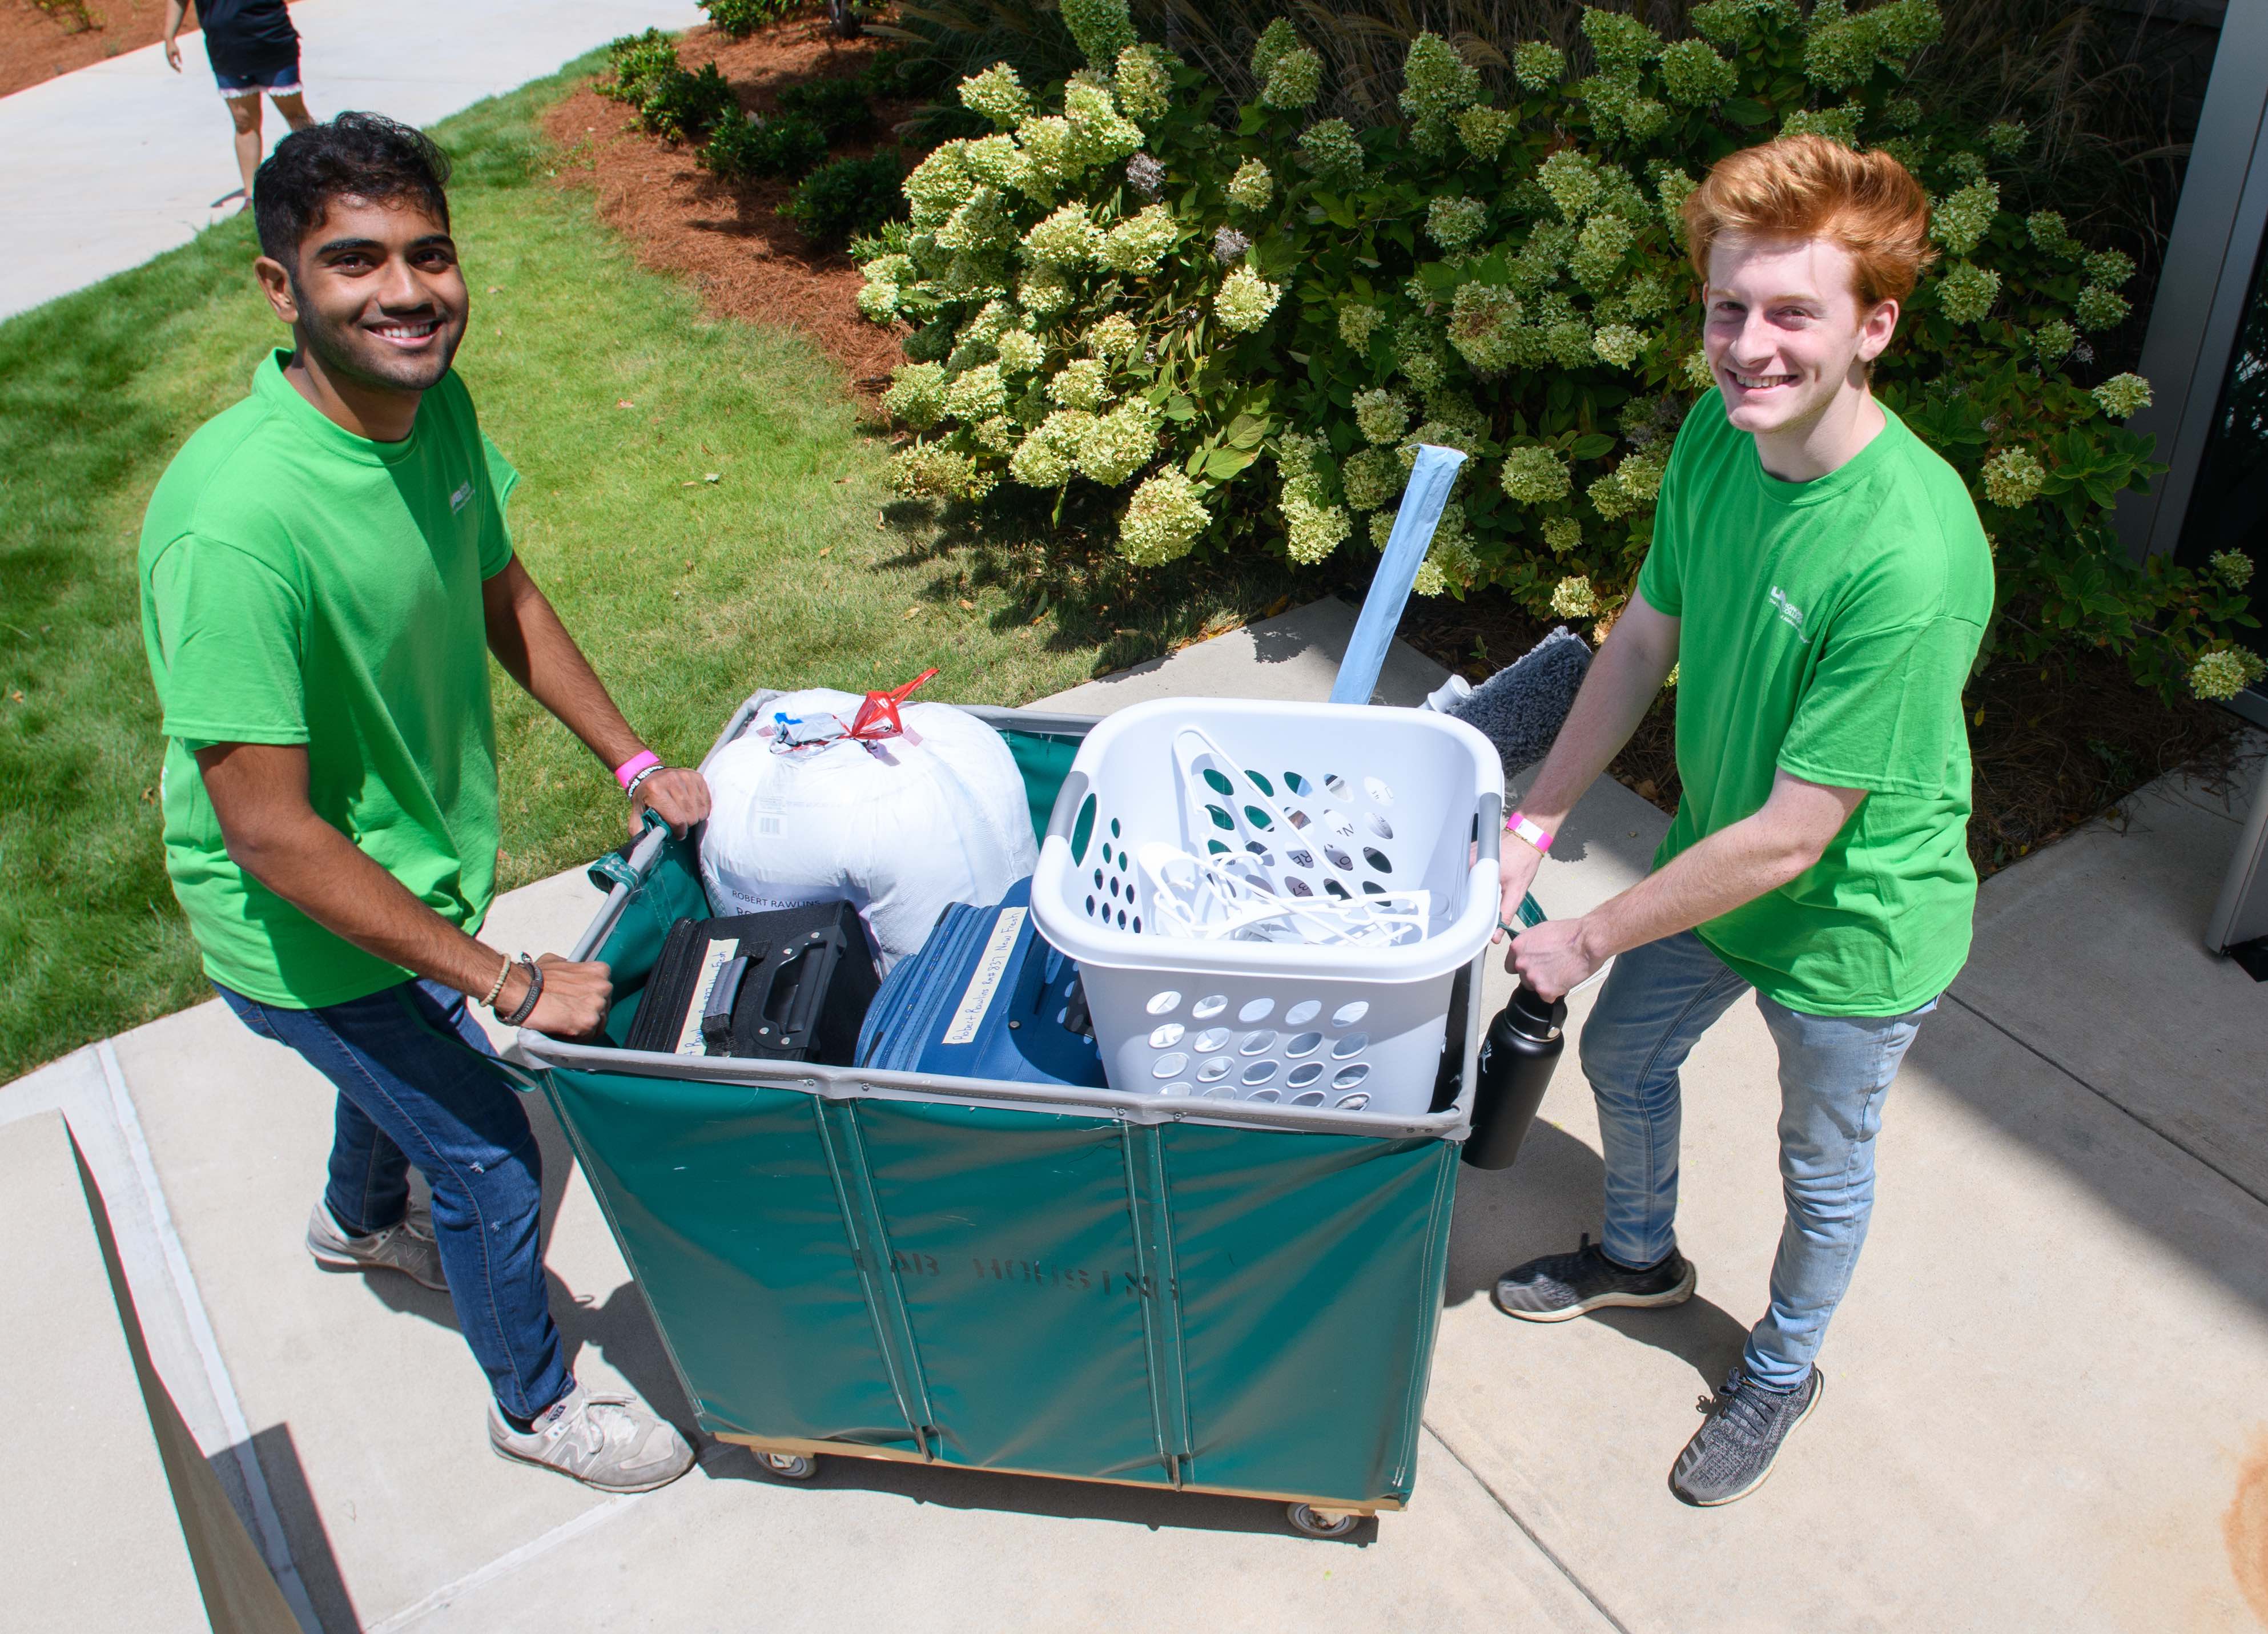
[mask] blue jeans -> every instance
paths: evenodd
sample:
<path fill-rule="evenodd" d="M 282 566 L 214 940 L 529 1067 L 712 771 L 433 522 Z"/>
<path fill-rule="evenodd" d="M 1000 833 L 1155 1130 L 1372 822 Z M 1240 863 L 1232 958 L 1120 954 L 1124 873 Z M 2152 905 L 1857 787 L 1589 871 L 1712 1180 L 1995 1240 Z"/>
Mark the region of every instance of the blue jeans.
<path fill-rule="evenodd" d="M 1782 1105 L 1778 1129 L 1786 1217 L 1771 1274 L 1769 1312 L 1750 1333 L 1741 1365 L 1746 1375 L 1770 1388 L 1792 1389 L 1805 1380 L 1850 1279 L 1867 1228 L 1874 1191 L 1874 1142 L 1886 1093 L 1933 1000 L 1910 1013 L 1885 1018 L 1817 1016 L 1796 1012 L 1759 994 L 1756 1001 L 1778 1048 Z M 1680 1067 L 1700 1035 L 1751 987 L 1690 931 L 1625 952 L 1615 962 L 1580 1037 L 1580 1057 L 1597 1101 L 1605 1167 L 1604 1251 L 1616 1262 L 1635 1267 L 1651 1266 L 1675 1249 L 1681 1114 Z"/>
<path fill-rule="evenodd" d="M 326 1202 L 341 1227 L 356 1235 L 383 1229 L 402 1219 L 409 1203 L 408 1172 L 413 1162 L 431 1187 L 433 1231 L 460 1329 L 504 1410 L 523 1419 L 539 1414 L 565 1394 L 571 1383 L 549 1310 L 541 1243 L 541 1168 L 540 1150 L 516 1092 L 491 1064 L 494 1053 L 460 994 L 432 983 L 413 981 L 351 1001 L 306 1011 L 271 1005 L 220 987 L 221 997 L 254 1033 L 291 1047 L 338 1090 Z"/>

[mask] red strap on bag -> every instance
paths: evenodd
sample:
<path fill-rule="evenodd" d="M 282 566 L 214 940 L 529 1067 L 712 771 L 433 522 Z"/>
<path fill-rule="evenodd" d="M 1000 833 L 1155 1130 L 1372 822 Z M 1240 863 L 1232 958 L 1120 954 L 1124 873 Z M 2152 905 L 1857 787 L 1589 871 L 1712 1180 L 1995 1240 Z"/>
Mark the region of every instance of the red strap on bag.
<path fill-rule="evenodd" d="M 869 741 L 903 734 L 904 731 L 898 708 L 912 693 L 939 672 L 934 666 L 894 689 L 868 692 L 848 731 L 850 738 Z"/>

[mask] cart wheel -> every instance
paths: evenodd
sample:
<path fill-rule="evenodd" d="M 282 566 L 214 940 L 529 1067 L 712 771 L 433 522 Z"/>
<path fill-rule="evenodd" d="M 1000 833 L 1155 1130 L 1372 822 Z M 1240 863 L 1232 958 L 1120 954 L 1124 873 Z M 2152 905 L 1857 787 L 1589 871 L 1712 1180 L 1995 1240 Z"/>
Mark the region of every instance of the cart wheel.
<path fill-rule="evenodd" d="M 812 1480 L 818 1472 L 816 1459 L 807 1455 L 762 1452 L 756 1456 L 766 1471 L 777 1479 L 799 1482 Z"/>
<path fill-rule="evenodd" d="M 1336 1513 L 1328 1520 L 1307 1503 L 1295 1502 L 1286 1505 L 1286 1514 L 1292 1527 L 1301 1535 L 1312 1538 L 1328 1540 L 1346 1537 L 1356 1529 L 1364 1517 L 1356 1513 Z"/>

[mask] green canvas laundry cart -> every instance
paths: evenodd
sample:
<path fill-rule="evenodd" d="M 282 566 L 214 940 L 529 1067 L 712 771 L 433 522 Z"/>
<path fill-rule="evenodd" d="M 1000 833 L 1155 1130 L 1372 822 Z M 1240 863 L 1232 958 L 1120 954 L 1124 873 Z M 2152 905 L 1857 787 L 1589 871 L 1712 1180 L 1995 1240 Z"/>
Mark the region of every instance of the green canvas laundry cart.
<path fill-rule="evenodd" d="M 634 1052 L 620 1048 L 670 924 L 709 914 L 693 846 L 655 830 L 624 858 L 602 859 L 611 889 L 573 955 L 609 963 L 618 994 L 604 1041 L 564 1041 L 523 1031 L 506 1056 L 551 1103 L 652 1310 L 679 1379 L 706 1433 L 752 1447 L 777 1476 L 804 1477 L 826 1454 L 1280 1500 L 1300 1531 L 1333 1536 L 1410 1498 L 1478 1041 L 1478 959 L 1457 975 L 1436 1111 L 1351 1114 L 803 1064 Z M 1006 736 L 1026 779 L 1035 829 L 1072 821 L 1056 799 L 1090 718 L 976 709 Z M 1474 819 L 1474 842 L 1492 854 L 1499 813 L 1486 799 Z M 755 717 L 762 693 L 726 725 L 720 748 Z"/>

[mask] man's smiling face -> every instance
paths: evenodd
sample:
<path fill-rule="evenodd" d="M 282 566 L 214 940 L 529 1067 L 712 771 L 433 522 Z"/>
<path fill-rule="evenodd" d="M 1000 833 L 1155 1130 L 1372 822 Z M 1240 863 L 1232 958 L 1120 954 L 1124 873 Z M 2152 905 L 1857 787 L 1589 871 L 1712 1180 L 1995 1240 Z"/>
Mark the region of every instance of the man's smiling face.
<path fill-rule="evenodd" d="M 1864 384 L 1864 365 L 1887 346 L 1898 316 L 1896 302 L 1863 310 L 1856 294 L 1853 258 L 1843 247 L 1822 237 L 1771 243 L 1727 233 L 1712 247 L 1705 294 L 1704 350 L 1733 425 L 1766 438 L 1801 431 L 1823 414 L 1840 391 Z"/>
<path fill-rule="evenodd" d="M 410 199 L 378 202 L 342 195 L 330 200 L 323 217 L 300 241 L 297 267 L 288 269 L 291 312 L 284 312 L 327 374 L 371 391 L 416 393 L 430 389 L 446 374 L 466 329 L 469 303 L 455 247 L 445 224 Z"/>

